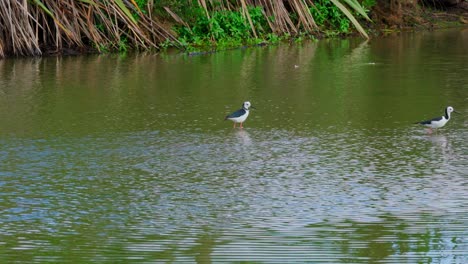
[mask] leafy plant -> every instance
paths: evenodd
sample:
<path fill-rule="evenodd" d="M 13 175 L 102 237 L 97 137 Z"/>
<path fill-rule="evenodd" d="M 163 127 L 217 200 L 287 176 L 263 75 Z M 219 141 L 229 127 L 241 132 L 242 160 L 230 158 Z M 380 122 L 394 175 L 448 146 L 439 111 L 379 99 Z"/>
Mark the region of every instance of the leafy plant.
<path fill-rule="evenodd" d="M 190 43 L 190 46 L 198 46 L 215 45 L 219 48 L 226 48 L 240 46 L 244 43 L 251 42 L 252 43 L 260 42 L 260 40 L 252 35 L 249 23 L 243 15 L 241 10 L 234 11 L 226 10 L 222 10 L 211 12 L 209 19 L 203 8 L 200 7 L 193 11 L 198 15 L 194 16 L 194 20 L 189 22 L 194 26 L 190 28 L 186 26 L 179 26 L 175 27 L 175 31 L 179 34 L 179 41 Z M 260 7 L 250 7 L 248 10 L 252 22 L 258 33 L 264 33 L 267 24 L 268 25 Z"/>
<path fill-rule="evenodd" d="M 145 9 L 146 5 L 148 4 L 148 0 L 134 0 L 137 5 L 140 9 Z"/>
<path fill-rule="evenodd" d="M 316 22 L 319 27 L 329 28 L 340 32 L 345 33 L 349 32 L 350 21 L 340 10 L 338 7 L 328 0 L 317 0 L 315 4 L 310 10 Z"/>
<path fill-rule="evenodd" d="M 369 10 L 377 4 L 376 0 L 364 0 L 361 2 L 361 6 L 367 11 Z"/>
<path fill-rule="evenodd" d="M 363 36 L 368 37 L 367 34 L 355 17 L 358 14 L 368 20 L 371 19 L 367 16 L 368 8 L 369 8 L 376 4 L 376 0 L 364 0 L 364 4 L 360 4 L 357 0 L 316 0 L 314 6 L 309 9 L 315 19 L 318 26 L 327 29 L 335 30 L 341 33 L 348 33 L 350 28 L 351 22 Z"/>
<path fill-rule="evenodd" d="M 126 37 L 122 37 L 118 43 L 118 49 L 120 53 L 126 53 L 128 50 L 128 39 Z"/>
<path fill-rule="evenodd" d="M 268 42 L 273 44 L 277 43 L 282 39 L 276 34 L 272 33 L 268 33 L 266 36 L 266 38 Z"/>

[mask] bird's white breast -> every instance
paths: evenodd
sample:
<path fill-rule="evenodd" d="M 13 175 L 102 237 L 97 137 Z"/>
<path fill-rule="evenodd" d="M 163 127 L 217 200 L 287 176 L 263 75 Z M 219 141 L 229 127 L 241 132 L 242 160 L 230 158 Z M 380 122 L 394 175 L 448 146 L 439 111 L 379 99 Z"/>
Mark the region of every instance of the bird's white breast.
<path fill-rule="evenodd" d="M 444 126 L 448 121 L 444 116 L 442 119 L 437 121 L 433 121 L 429 124 L 426 126 L 433 128 L 440 128 Z"/>
<path fill-rule="evenodd" d="M 245 114 L 239 117 L 229 118 L 231 120 L 237 123 L 243 123 L 247 118 L 249 114 L 249 113 L 248 109 Z"/>

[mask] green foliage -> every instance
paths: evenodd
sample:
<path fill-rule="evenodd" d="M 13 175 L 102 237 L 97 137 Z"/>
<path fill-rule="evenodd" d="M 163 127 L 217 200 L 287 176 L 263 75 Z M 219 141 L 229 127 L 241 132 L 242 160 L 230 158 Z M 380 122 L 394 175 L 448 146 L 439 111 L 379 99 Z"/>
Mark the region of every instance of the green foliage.
<path fill-rule="evenodd" d="M 269 43 L 274 44 L 278 43 L 281 39 L 279 36 L 273 33 L 269 33 L 266 35 L 266 39 Z"/>
<path fill-rule="evenodd" d="M 168 39 L 167 38 L 164 42 L 160 43 L 159 47 L 163 50 L 165 51 L 166 50 L 173 45 L 171 41 Z"/>
<path fill-rule="evenodd" d="M 180 26 L 174 27 L 179 36 L 179 41 L 185 45 L 199 47 L 210 45 L 214 45 L 221 49 L 226 48 L 240 46 L 246 43 L 260 43 L 262 40 L 254 38 L 250 25 L 246 17 L 244 17 L 241 11 L 232 11 L 226 10 L 216 11 L 210 14 L 210 18 L 207 17 L 205 11 L 199 7 L 191 11 L 195 14 L 192 16 L 193 20 L 188 22 L 193 26 L 191 28 Z M 264 34 L 268 25 L 260 7 L 250 7 L 249 14 L 253 24 L 258 34 Z"/>
<path fill-rule="evenodd" d="M 269 29 L 268 21 L 266 19 L 262 11 L 262 7 L 258 6 L 256 7 L 251 7 L 247 10 L 249 10 L 249 14 L 252 20 L 254 26 L 259 34 L 266 34 Z"/>
<path fill-rule="evenodd" d="M 302 43 L 304 40 L 304 36 L 299 36 L 295 38 L 294 41 L 296 43 Z"/>
<path fill-rule="evenodd" d="M 350 26 L 350 21 L 343 13 L 338 7 L 328 0 L 316 0 L 314 6 L 310 8 L 310 10 L 318 26 L 328 28 L 343 33 L 348 33 Z"/>
<path fill-rule="evenodd" d="M 109 47 L 108 46 L 103 44 L 99 44 L 99 48 L 96 48 L 102 53 L 109 53 L 110 51 Z"/>
<path fill-rule="evenodd" d="M 267 18 L 261 5 L 254 7 L 249 5 L 248 9 L 257 37 L 254 36 L 250 23 L 240 7 L 236 10 L 228 10 L 222 7 L 219 1 L 210 1 L 209 15 L 206 14 L 206 10 L 192 1 L 190 5 L 180 5 L 191 0 L 176 1 L 172 0 L 160 0 L 155 2 L 155 6 L 167 6 L 190 26 L 176 25 L 174 30 L 178 35 L 178 41 L 189 51 L 197 51 L 212 47 L 222 49 L 247 45 L 254 45 L 264 43 L 274 44 L 285 39 L 291 40 L 291 36 L 273 33 L 268 22 L 276 20 L 274 14 Z M 353 25 L 365 36 L 365 32 L 354 17 L 359 16 L 368 19 L 367 15 L 368 9 L 376 5 L 376 0 L 314 0 L 314 5 L 308 7 L 316 23 L 327 36 L 336 36 L 343 33 L 348 33 Z M 312 36 L 308 33 L 296 35 L 293 40 L 296 44 Z M 288 15 L 294 23 L 299 20 L 297 12 L 292 12 Z M 137 0 L 141 3 L 146 0 Z"/>
<path fill-rule="evenodd" d="M 376 0 L 364 0 L 361 2 L 361 6 L 366 10 L 369 10 L 377 4 Z"/>
<path fill-rule="evenodd" d="M 128 39 L 126 37 L 122 37 L 118 43 L 118 49 L 120 53 L 126 53 L 128 50 Z"/>
<path fill-rule="evenodd" d="M 149 0 L 135 0 L 135 2 L 138 6 L 140 9 L 145 9 L 147 5 L 148 1 Z"/>

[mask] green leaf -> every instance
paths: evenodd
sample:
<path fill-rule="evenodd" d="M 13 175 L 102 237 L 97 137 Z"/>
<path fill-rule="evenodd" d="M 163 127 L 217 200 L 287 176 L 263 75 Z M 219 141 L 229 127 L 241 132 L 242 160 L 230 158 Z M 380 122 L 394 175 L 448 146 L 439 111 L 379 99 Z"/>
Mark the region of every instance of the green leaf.
<path fill-rule="evenodd" d="M 365 31 L 356 19 L 346 7 L 337 0 L 330 0 L 333 4 L 341 10 L 350 20 L 359 32 L 367 39 L 369 39 L 369 37 Z"/>
<path fill-rule="evenodd" d="M 357 0 L 342 0 L 345 2 L 356 11 L 365 18 L 369 21 L 371 21 L 371 20 L 366 13 L 365 9 L 361 6 Z"/>
<path fill-rule="evenodd" d="M 137 22 L 136 20 L 132 15 L 130 11 L 125 5 L 122 0 L 114 0 L 119 7 L 127 16 L 132 22 L 136 24 Z"/>

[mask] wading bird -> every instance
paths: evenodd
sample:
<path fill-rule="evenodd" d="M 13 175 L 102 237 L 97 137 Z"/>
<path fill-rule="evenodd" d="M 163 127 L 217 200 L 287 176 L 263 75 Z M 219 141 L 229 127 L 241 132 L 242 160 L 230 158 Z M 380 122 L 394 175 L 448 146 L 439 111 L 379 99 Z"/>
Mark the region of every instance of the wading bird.
<path fill-rule="evenodd" d="M 230 120 L 234 122 L 234 128 L 235 128 L 237 123 L 240 123 L 240 128 L 243 128 L 243 124 L 249 115 L 249 108 L 254 108 L 254 109 L 256 108 L 250 105 L 252 104 L 248 101 L 247 101 L 242 104 L 242 108 L 226 116 L 224 120 Z"/>
<path fill-rule="evenodd" d="M 416 124 L 420 124 L 425 126 L 428 127 L 429 130 L 427 131 L 431 134 L 433 131 L 433 129 L 437 129 L 442 127 L 446 125 L 446 123 L 450 120 L 452 112 L 459 113 L 453 110 L 455 109 L 449 105 L 445 110 L 445 115 L 443 116 L 434 118 L 429 120 L 418 122 L 414 123 Z"/>

